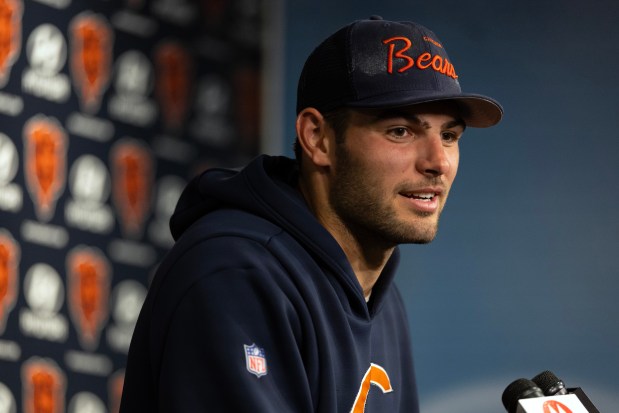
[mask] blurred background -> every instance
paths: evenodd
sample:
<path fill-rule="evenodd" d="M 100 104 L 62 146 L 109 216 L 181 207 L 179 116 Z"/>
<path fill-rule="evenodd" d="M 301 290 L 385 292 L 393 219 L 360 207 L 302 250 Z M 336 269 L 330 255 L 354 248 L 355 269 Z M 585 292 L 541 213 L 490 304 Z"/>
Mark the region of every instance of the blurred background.
<path fill-rule="evenodd" d="M 239 166 L 261 152 L 292 155 L 297 80 L 306 57 L 323 38 L 353 20 L 379 15 L 391 20 L 412 20 L 427 26 L 438 35 L 453 62 L 464 90 L 493 96 L 504 105 L 503 123 L 491 129 L 468 129 L 462 141 L 460 169 L 436 241 L 426 246 L 405 246 L 397 280 L 408 309 L 423 413 L 495 413 L 503 411 L 500 394 L 511 381 L 550 369 L 572 387 L 582 387 L 602 413 L 612 412 L 619 403 L 619 221 L 613 217 L 619 203 L 619 106 L 614 100 L 619 91 L 619 3 L 608 1 L 410 1 L 158 0 L 0 0 L 0 412 L 25 412 L 45 400 L 58 412 L 116 412 L 130 334 L 154 268 L 171 243 L 166 223 L 183 186 L 198 170 L 217 165 Z"/>

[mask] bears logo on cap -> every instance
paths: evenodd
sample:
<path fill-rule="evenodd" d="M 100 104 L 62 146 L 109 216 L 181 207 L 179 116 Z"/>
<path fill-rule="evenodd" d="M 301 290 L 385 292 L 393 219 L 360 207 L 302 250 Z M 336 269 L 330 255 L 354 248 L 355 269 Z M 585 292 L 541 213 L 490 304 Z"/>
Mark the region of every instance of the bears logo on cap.
<path fill-rule="evenodd" d="M 412 68 L 415 67 L 421 70 L 431 69 L 442 74 L 444 74 L 454 79 L 458 78 L 454 67 L 447 58 L 438 54 L 432 54 L 428 52 L 424 52 L 418 56 L 416 60 L 406 53 L 412 46 L 412 42 L 409 38 L 402 36 L 396 36 L 383 40 L 383 43 L 389 46 L 388 60 L 387 65 L 387 72 L 391 74 L 394 73 L 394 59 L 401 59 L 406 63 L 397 69 L 397 73 L 403 73 Z M 427 36 L 423 36 L 424 41 L 431 43 L 441 49 L 443 45 Z M 403 47 L 396 49 L 396 43 L 404 43 Z"/>

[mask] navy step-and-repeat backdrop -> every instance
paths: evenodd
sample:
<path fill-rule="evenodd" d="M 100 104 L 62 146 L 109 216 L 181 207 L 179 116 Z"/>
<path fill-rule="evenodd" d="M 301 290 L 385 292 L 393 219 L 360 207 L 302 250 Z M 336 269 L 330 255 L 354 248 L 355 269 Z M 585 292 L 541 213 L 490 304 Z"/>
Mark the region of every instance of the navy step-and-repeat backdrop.
<path fill-rule="evenodd" d="M 256 155 L 259 149 L 262 8 L 259 0 L 0 0 L 0 412 L 112 412 L 117 411 L 125 362 L 133 327 L 155 266 L 172 242 L 167 221 L 185 183 L 200 170 L 223 162 L 239 164 Z"/>

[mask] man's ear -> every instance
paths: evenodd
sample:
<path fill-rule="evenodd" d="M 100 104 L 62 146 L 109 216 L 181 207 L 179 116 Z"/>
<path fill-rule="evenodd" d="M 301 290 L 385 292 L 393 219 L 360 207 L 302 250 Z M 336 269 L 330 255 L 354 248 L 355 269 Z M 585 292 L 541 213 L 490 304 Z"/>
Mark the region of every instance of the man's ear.
<path fill-rule="evenodd" d="M 309 107 L 304 109 L 298 114 L 296 122 L 296 130 L 299 143 L 305 155 L 312 160 L 316 166 L 329 166 L 331 163 L 331 155 L 333 134 L 328 132 L 330 131 L 327 125 L 322 114 L 317 109 Z"/>

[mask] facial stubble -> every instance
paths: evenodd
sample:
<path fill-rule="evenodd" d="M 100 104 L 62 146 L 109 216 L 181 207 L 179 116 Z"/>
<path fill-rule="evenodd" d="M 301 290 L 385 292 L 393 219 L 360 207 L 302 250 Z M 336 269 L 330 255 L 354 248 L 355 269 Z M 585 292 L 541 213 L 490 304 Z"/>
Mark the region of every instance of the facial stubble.
<path fill-rule="evenodd" d="M 403 182 L 391 192 L 385 192 L 386 188 L 381 184 L 380 175 L 361 160 L 355 158 L 349 153 L 344 144 L 337 144 L 336 149 L 336 164 L 330 192 L 330 200 L 333 209 L 341 222 L 351 234 L 361 243 L 368 243 L 382 244 L 387 248 L 406 243 L 425 244 L 431 242 L 436 236 L 440 212 L 432 213 L 427 213 L 419 211 L 410 212 L 416 216 L 412 221 L 399 218 L 393 199 L 399 197 L 399 191 L 412 186 L 410 182 Z"/>

